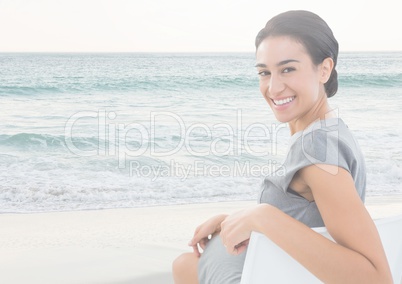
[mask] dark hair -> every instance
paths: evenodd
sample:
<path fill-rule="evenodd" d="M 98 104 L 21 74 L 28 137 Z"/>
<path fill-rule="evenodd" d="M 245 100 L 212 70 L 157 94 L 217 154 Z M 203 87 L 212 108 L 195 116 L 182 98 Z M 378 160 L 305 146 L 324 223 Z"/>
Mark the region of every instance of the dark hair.
<path fill-rule="evenodd" d="M 330 57 L 334 62 L 334 67 L 329 79 L 324 85 L 327 97 L 332 97 L 337 92 L 338 86 L 337 72 L 335 69 L 339 50 L 338 43 L 333 34 L 332 31 L 324 20 L 317 15 L 308 11 L 299 10 L 295 11 L 290 11 L 279 14 L 268 21 L 266 25 L 258 34 L 255 41 L 256 49 L 265 38 L 272 36 L 289 36 L 300 42 L 305 47 L 313 62 L 316 65 L 320 64 L 326 58 Z"/>

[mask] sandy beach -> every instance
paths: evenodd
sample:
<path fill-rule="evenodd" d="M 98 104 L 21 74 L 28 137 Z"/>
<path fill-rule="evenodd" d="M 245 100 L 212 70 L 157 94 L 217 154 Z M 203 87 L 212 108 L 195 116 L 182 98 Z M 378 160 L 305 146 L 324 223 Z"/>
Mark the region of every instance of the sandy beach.
<path fill-rule="evenodd" d="M 229 213 L 256 204 L 250 200 L 240 202 L 228 202 L 122 209 L 25 214 L 0 214 L 0 283 L 16 283 L 114 283 L 118 284 L 135 283 L 173 283 L 170 273 L 171 261 L 182 252 L 191 251 L 187 244 L 196 226 L 210 216 L 224 212 Z M 368 197 L 366 201 L 367 208 L 374 219 L 402 214 L 402 195 Z"/>

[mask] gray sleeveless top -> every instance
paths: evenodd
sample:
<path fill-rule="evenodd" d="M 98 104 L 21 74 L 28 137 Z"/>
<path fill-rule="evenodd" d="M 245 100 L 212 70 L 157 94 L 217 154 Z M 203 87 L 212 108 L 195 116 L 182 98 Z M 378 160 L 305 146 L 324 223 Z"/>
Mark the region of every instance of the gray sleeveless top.
<path fill-rule="evenodd" d="M 289 186 L 295 174 L 304 167 L 315 164 L 322 164 L 333 165 L 343 168 L 349 172 L 353 178 L 357 191 L 363 202 L 365 196 L 366 176 L 364 159 L 360 149 L 352 134 L 342 120 L 337 117 L 324 120 L 316 121 L 304 130 L 296 133 L 291 137 L 288 152 L 283 164 L 273 173 L 264 179 L 258 201 L 262 203 L 268 203 L 280 209 L 287 214 L 300 221 L 310 227 L 324 226 L 322 218 L 314 201 L 310 202 L 292 190 Z M 237 256 L 233 256 L 227 253 L 219 237 L 215 236 L 208 244 L 199 261 L 198 271 L 200 284 L 239 284 L 246 253 Z"/>

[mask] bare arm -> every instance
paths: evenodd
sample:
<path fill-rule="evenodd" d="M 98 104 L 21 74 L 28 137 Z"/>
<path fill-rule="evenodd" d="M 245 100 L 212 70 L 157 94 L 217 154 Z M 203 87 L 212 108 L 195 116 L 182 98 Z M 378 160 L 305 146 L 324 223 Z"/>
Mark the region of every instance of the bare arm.
<path fill-rule="evenodd" d="M 312 230 L 308 227 L 274 207 L 267 204 L 261 204 L 241 218 L 233 219 L 229 217 L 223 222 L 221 235 L 225 244 L 233 249 L 235 245 L 246 239 L 249 230 L 263 233 L 298 261 L 321 280 L 326 283 L 392 283 L 392 278 L 381 242 L 374 223 L 357 194 L 352 177 L 346 170 L 332 166 L 322 165 L 306 167 L 300 171 L 300 176 L 310 188 L 328 230 L 336 243 L 329 240 Z M 336 170 L 336 175 L 330 174 Z"/>

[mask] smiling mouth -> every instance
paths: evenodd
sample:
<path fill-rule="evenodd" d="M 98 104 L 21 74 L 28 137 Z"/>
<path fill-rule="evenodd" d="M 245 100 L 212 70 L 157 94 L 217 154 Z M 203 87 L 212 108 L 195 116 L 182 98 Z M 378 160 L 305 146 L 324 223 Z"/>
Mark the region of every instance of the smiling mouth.
<path fill-rule="evenodd" d="M 272 99 L 272 101 L 273 101 L 275 105 L 280 106 L 287 104 L 291 102 L 295 99 L 295 96 L 291 97 L 289 97 L 285 99 L 280 100 L 276 100 Z"/>

